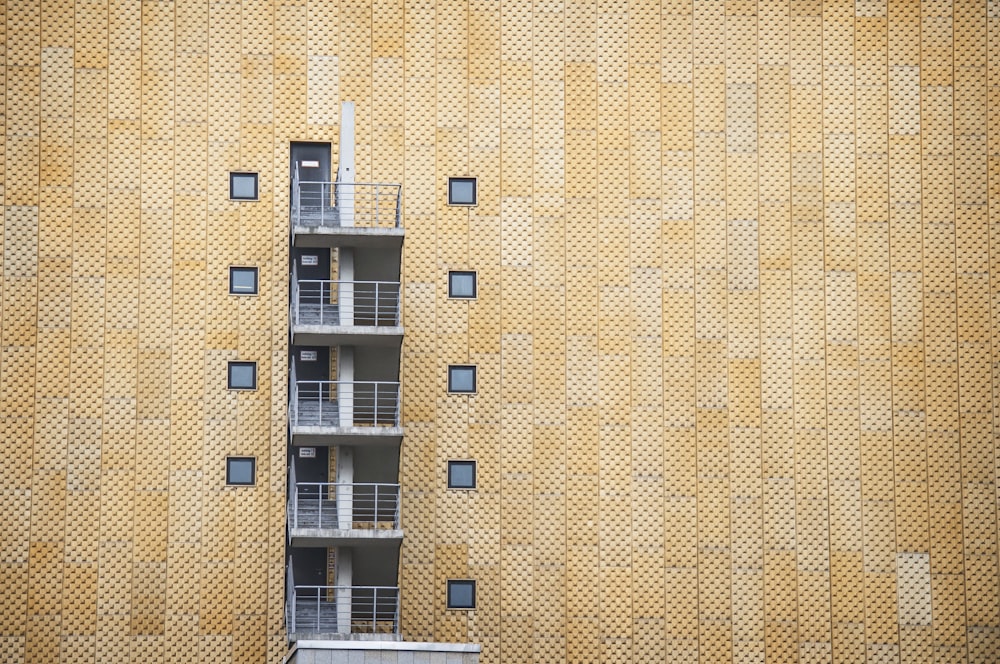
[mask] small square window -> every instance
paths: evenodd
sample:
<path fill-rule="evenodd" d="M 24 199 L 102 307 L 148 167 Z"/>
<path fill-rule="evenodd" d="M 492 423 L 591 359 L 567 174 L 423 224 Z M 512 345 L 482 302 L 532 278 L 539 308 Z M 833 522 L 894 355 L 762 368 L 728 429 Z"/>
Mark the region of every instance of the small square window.
<path fill-rule="evenodd" d="M 230 294 L 245 295 L 254 295 L 258 293 L 258 268 L 254 267 L 243 267 L 231 266 L 230 273 L 229 290 Z"/>
<path fill-rule="evenodd" d="M 226 462 L 226 481 L 227 485 L 251 485 L 255 484 L 255 457 L 227 457 Z"/>
<path fill-rule="evenodd" d="M 476 489 L 476 461 L 470 460 L 448 460 L 448 488 L 455 489 Z"/>
<path fill-rule="evenodd" d="M 227 388 L 231 390 L 255 390 L 257 387 L 257 366 L 256 362 L 238 362 L 234 361 L 228 363 L 228 375 Z"/>
<path fill-rule="evenodd" d="M 448 391 L 456 393 L 476 393 L 476 366 L 468 365 L 450 365 L 448 368 Z"/>
<path fill-rule="evenodd" d="M 447 609 L 475 609 L 476 584 L 475 580 L 447 580 Z"/>
<path fill-rule="evenodd" d="M 464 205 L 473 206 L 477 204 L 477 178 L 449 178 L 448 185 L 448 201 L 449 205 Z"/>
<path fill-rule="evenodd" d="M 473 271 L 450 271 L 448 276 L 449 298 L 457 298 L 472 299 L 477 297 L 477 273 Z"/>
<path fill-rule="evenodd" d="M 254 201 L 258 200 L 258 173 L 244 172 L 230 172 L 230 199 L 240 201 Z"/>

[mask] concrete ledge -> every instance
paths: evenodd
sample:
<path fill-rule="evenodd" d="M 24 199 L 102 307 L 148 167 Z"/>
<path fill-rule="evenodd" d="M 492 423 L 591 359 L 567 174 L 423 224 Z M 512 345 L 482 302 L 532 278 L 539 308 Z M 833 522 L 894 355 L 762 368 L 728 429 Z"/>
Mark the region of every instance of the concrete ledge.
<path fill-rule="evenodd" d="M 368 545 L 373 546 L 398 543 L 403 539 L 404 534 L 402 529 L 331 529 L 309 528 L 289 528 L 289 536 L 292 547 L 319 547 L 344 545 L 363 546 Z"/>
<path fill-rule="evenodd" d="M 293 244 L 297 247 L 311 247 L 344 246 L 393 248 L 401 247 L 404 236 L 404 229 L 400 227 L 389 227 L 375 226 L 369 227 L 353 226 L 349 227 L 337 226 L 297 225 L 293 223 L 291 230 L 293 235 Z"/>
<path fill-rule="evenodd" d="M 466 643 L 420 642 L 394 641 L 368 641 L 298 640 L 297 645 L 299 650 L 307 649 L 326 650 L 372 650 L 451 653 L 481 653 L 481 648 L 480 644 Z"/>
<path fill-rule="evenodd" d="M 306 426 L 300 425 L 291 427 L 292 446 L 369 445 L 399 445 L 403 436 L 403 427 L 378 427 L 374 426 L 358 427 L 323 426 Z"/>
<path fill-rule="evenodd" d="M 403 326 L 354 326 L 308 325 L 300 324 L 292 326 L 293 343 L 297 345 L 325 345 L 329 346 L 346 344 L 374 346 L 394 347 L 399 345 L 405 332 Z"/>

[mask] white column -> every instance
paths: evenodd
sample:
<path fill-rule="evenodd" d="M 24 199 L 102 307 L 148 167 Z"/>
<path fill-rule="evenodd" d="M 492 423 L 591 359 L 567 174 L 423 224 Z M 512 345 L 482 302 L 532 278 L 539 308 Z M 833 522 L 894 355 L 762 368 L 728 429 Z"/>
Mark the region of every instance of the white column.
<path fill-rule="evenodd" d="M 337 503 L 338 529 L 350 528 L 353 517 L 353 490 L 351 486 L 354 478 L 353 451 L 350 447 L 335 447 L 337 456 L 336 476 L 334 480 L 337 484 Z M 352 594 L 350 589 L 353 583 L 352 550 L 346 547 L 338 547 L 335 574 L 335 584 L 338 588 L 336 597 L 338 629 L 338 633 L 349 633 L 351 629 L 351 610 Z"/>
<path fill-rule="evenodd" d="M 354 285 L 355 277 L 353 249 L 341 247 L 338 251 L 338 291 L 339 325 L 354 326 Z"/>
<path fill-rule="evenodd" d="M 347 186 L 338 186 L 337 193 L 337 205 L 339 212 L 340 225 L 346 227 L 354 227 L 354 201 L 355 187 L 352 186 L 355 181 L 355 154 L 354 131 L 355 122 L 353 102 L 343 102 L 341 106 L 340 147 L 339 163 L 337 177 L 337 182 Z"/>
<path fill-rule="evenodd" d="M 337 551 L 336 568 L 336 584 L 337 588 L 335 601 L 337 606 L 337 632 L 343 634 L 351 633 L 351 618 L 352 554 L 351 548 L 341 547 Z"/>
<path fill-rule="evenodd" d="M 354 409 L 354 358 L 353 347 L 347 346 L 339 346 L 337 354 L 337 396 L 339 425 L 343 427 L 350 427 L 354 425 L 353 417 Z"/>
<path fill-rule="evenodd" d="M 352 485 L 354 481 L 353 452 L 352 448 L 340 446 L 336 448 L 337 460 L 337 471 L 335 481 L 337 485 L 336 501 L 338 520 L 338 529 L 350 529 L 353 521 L 353 489 Z"/>

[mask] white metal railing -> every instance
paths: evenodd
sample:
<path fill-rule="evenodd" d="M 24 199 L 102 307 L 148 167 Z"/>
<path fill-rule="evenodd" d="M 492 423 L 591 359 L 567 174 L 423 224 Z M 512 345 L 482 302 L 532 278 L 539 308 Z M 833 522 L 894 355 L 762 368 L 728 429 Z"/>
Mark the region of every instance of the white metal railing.
<path fill-rule="evenodd" d="M 292 426 L 373 427 L 400 427 L 400 386 L 399 382 L 377 381 L 308 381 L 296 380 L 292 378 L 289 416 Z"/>
<path fill-rule="evenodd" d="M 290 590 L 289 604 L 286 610 L 287 630 L 291 633 L 329 633 L 336 634 L 357 633 L 396 634 L 399 630 L 399 587 L 383 586 L 292 586 Z"/>
<path fill-rule="evenodd" d="M 398 326 L 400 319 L 400 282 L 375 281 L 293 280 L 292 295 L 292 325 L 376 326 Z"/>
<path fill-rule="evenodd" d="M 328 228 L 339 227 L 400 228 L 401 185 L 392 183 L 360 183 L 301 181 L 296 177 L 293 183 L 292 210 L 292 225 Z"/>
<path fill-rule="evenodd" d="M 288 517 L 289 526 L 293 528 L 374 529 L 385 528 L 398 529 L 400 525 L 400 486 L 396 484 L 356 483 L 313 483 L 301 482 L 295 484 L 289 500 Z"/>

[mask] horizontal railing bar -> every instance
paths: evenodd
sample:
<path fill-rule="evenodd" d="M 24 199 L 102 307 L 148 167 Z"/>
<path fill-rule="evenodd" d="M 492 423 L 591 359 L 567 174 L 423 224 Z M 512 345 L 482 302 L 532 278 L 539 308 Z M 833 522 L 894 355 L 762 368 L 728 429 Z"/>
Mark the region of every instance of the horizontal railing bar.
<path fill-rule="evenodd" d="M 300 284 L 317 283 L 356 284 L 371 284 L 400 285 L 400 281 L 393 281 L 371 280 L 364 281 L 352 280 L 315 279 L 314 279 L 300 279 L 296 281 Z"/>
<path fill-rule="evenodd" d="M 340 186 L 347 187 L 376 187 L 397 188 L 401 188 L 401 183 L 375 182 L 352 182 L 352 183 L 337 181 L 314 181 L 300 180 L 296 183 L 300 185 L 307 184 L 319 184 Z"/>
<path fill-rule="evenodd" d="M 401 384 L 397 381 L 347 381 L 325 380 L 297 380 L 296 384 L 300 385 L 307 384 L 327 384 L 350 385 L 392 385 L 397 386 Z"/>
<path fill-rule="evenodd" d="M 345 487 L 393 487 L 397 488 L 401 485 L 397 483 L 346 483 L 324 482 L 298 482 L 294 485 L 297 487 L 302 486 L 322 486 Z"/>

